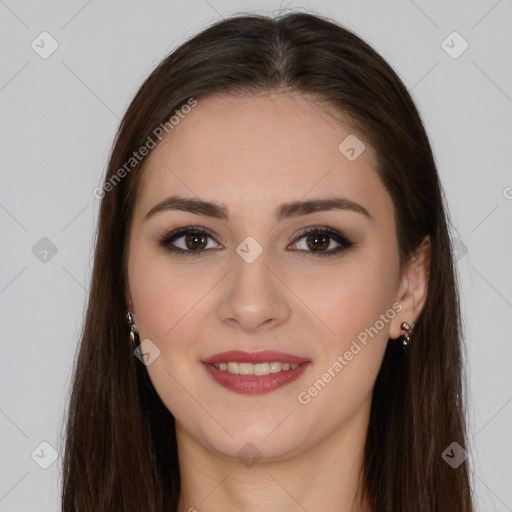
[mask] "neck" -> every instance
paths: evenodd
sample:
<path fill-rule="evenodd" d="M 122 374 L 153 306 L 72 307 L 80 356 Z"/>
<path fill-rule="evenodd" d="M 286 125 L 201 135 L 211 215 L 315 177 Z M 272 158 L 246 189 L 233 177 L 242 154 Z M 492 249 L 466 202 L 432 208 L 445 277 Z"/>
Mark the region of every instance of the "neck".
<path fill-rule="evenodd" d="M 208 450 L 194 439 L 189 434 L 180 424 L 176 423 L 176 431 L 180 461 L 181 489 L 178 512 L 216 512 L 220 510 L 236 510 L 240 512 L 272 512 L 293 511 L 324 512 L 329 509 L 344 512 L 372 512 L 360 488 L 359 475 L 363 460 L 364 445 L 369 416 L 366 411 L 351 422 L 350 433 L 345 430 L 336 432 L 327 440 L 309 450 L 285 459 L 269 460 L 263 458 L 249 467 L 240 461 L 223 457 Z"/>

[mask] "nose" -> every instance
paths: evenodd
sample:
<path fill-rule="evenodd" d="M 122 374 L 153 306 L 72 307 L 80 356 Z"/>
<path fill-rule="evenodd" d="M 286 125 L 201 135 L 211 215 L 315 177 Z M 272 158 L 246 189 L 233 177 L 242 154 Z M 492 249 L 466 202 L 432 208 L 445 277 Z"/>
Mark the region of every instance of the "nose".
<path fill-rule="evenodd" d="M 232 269 L 223 281 L 223 294 L 218 311 L 221 321 L 231 326 L 253 333 L 263 328 L 267 329 L 275 327 L 285 322 L 289 318 L 291 310 L 286 286 L 283 285 L 283 276 L 279 275 L 279 269 L 269 261 L 265 251 L 256 259 L 249 263 L 235 253 Z"/>

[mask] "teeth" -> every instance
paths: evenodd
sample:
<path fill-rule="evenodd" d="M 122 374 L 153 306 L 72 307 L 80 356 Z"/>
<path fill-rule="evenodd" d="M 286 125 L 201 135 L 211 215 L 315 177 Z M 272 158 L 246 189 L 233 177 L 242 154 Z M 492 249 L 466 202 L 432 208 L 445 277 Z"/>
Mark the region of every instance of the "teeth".
<path fill-rule="evenodd" d="M 229 363 L 214 363 L 213 365 L 218 369 L 222 371 L 226 371 L 233 374 L 248 375 L 254 375 L 261 376 L 282 371 L 294 370 L 300 365 L 296 364 L 275 362 L 270 362 L 254 364 L 250 363 L 227 362 Z"/>
<path fill-rule="evenodd" d="M 244 375 L 249 375 L 254 374 L 254 365 L 253 365 L 249 363 L 238 363 L 239 368 L 238 369 L 238 373 Z"/>
<path fill-rule="evenodd" d="M 276 373 L 281 371 L 281 363 L 277 362 L 271 362 L 273 363 L 269 363 L 270 369 L 270 373 Z"/>

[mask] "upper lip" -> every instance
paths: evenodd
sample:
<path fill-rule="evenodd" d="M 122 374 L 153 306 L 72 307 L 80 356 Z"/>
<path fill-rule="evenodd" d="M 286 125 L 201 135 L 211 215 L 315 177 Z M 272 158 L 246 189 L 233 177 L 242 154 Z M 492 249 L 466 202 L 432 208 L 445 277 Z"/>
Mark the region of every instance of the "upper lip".
<path fill-rule="evenodd" d="M 225 351 L 211 356 L 203 360 L 204 363 L 218 364 L 221 363 L 236 362 L 258 364 L 256 363 L 277 362 L 297 364 L 310 361 L 309 359 L 285 353 L 273 351 L 248 352 L 240 351 Z"/>

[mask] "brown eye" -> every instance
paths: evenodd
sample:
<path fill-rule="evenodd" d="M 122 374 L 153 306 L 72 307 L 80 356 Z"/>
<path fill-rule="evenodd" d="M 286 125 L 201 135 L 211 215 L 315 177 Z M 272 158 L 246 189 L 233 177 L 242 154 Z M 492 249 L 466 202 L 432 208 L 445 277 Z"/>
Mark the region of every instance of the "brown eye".
<path fill-rule="evenodd" d="M 206 248 L 207 242 L 207 236 L 200 233 L 196 233 L 191 235 L 185 236 L 185 244 L 187 248 L 191 250 L 202 249 Z"/>
<path fill-rule="evenodd" d="M 294 244 L 295 248 L 302 252 L 313 254 L 315 256 L 326 256 L 335 255 L 356 245 L 348 237 L 341 233 L 328 227 L 314 227 L 302 233 Z"/>
<path fill-rule="evenodd" d="M 320 251 L 324 250 L 328 248 L 330 243 L 329 237 L 322 234 L 318 235 L 319 234 L 311 234 L 307 236 L 306 241 L 308 247 L 314 251 Z"/>
<path fill-rule="evenodd" d="M 199 255 L 212 248 L 216 248 L 215 244 L 208 246 L 209 242 L 215 242 L 211 234 L 203 228 L 184 227 L 176 230 L 164 236 L 160 241 L 160 245 L 169 251 L 181 255 Z"/>

